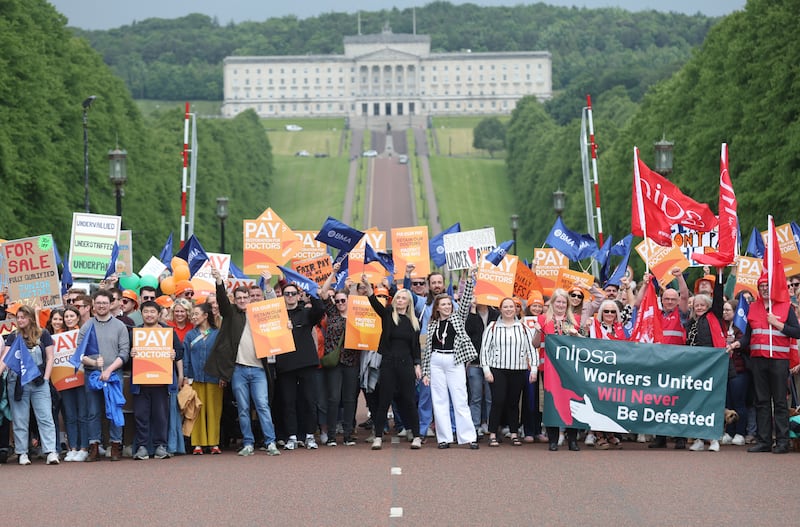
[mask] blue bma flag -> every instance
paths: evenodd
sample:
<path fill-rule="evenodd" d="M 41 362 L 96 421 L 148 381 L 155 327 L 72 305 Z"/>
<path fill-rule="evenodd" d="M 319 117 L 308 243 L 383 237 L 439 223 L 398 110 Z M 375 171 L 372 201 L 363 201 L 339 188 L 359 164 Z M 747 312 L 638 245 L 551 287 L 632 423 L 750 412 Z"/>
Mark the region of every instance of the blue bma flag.
<path fill-rule="evenodd" d="M 77 372 L 81 365 L 81 358 L 84 356 L 94 356 L 99 355 L 100 351 L 95 331 L 94 323 L 90 323 L 88 329 L 76 350 L 68 360 L 69 363 L 74 367 L 76 372 Z"/>
<path fill-rule="evenodd" d="M 577 257 L 579 261 L 580 260 L 593 256 L 598 250 L 596 242 L 592 236 L 588 234 L 581 234 L 579 240 L 580 240 L 579 245 Z"/>
<path fill-rule="evenodd" d="M 747 320 L 749 309 L 749 304 L 743 294 L 738 297 L 740 298 L 732 321 L 732 325 L 740 330 L 743 334 L 746 332 Z"/>
<path fill-rule="evenodd" d="M 192 235 L 176 255 L 180 258 L 184 259 L 188 264 L 190 272 L 190 277 L 192 277 L 198 272 L 205 262 L 209 260 L 208 256 L 206 252 L 195 235 Z"/>
<path fill-rule="evenodd" d="M 37 378 L 41 373 L 29 351 L 21 334 L 18 333 L 16 338 L 10 347 L 4 358 L 4 363 L 19 376 L 21 386 L 25 385 Z"/>
<path fill-rule="evenodd" d="M 298 287 L 312 296 L 318 298 L 318 286 L 316 282 L 290 269 L 281 266 L 277 266 L 285 276 L 286 282 L 293 283 Z"/>
<path fill-rule="evenodd" d="M 798 248 L 799 251 L 800 249 L 800 225 L 799 225 L 795 222 L 791 222 L 790 224 L 794 239 L 796 244 Z"/>
<path fill-rule="evenodd" d="M 337 256 L 337 260 L 341 257 L 339 270 L 336 275 L 336 289 L 344 289 L 346 285 L 346 281 L 348 274 L 348 270 L 349 258 L 348 253 L 342 252 Z"/>
<path fill-rule="evenodd" d="M 760 258 L 764 257 L 765 248 L 763 239 L 758 229 L 754 227 L 749 240 L 748 245 L 745 252 L 753 257 Z"/>
<path fill-rule="evenodd" d="M 171 231 L 160 253 L 159 259 L 171 272 L 171 261 L 173 250 L 173 232 Z"/>
<path fill-rule="evenodd" d="M 329 216 L 319 231 L 315 239 L 325 244 L 348 252 L 352 250 L 364 235 L 364 233 L 334 218 Z"/>
<path fill-rule="evenodd" d="M 116 272 L 116 264 L 119 253 L 119 247 L 117 242 L 115 241 L 113 245 L 109 264 L 106 271 L 104 279 L 106 279 Z"/>
<path fill-rule="evenodd" d="M 378 262 L 388 272 L 394 276 L 394 263 L 392 257 L 386 253 L 380 252 L 376 252 L 368 242 L 367 242 L 365 246 L 364 265 L 374 261 Z"/>
<path fill-rule="evenodd" d="M 444 235 L 461 232 L 460 222 L 459 221 L 441 232 L 429 240 L 429 250 L 430 256 L 437 267 L 443 267 L 446 263 L 446 257 L 443 240 Z"/>
<path fill-rule="evenodd" d="M 627 269 L 631 252 L 633 235 L 629 234 L 610 249 L 610 253 L 615 255 L 622 254 L 623 258 L 613 272 L 604 285 L 615 285 L 619 287 L 621 283 L 621 279 L 627 271 Z"/>
<path fill-rule="evenodd" d="M 514 240 L 509 240 L 502 243 L 496 247 L 490 252 L 485 256 L 486 261 L 489 261 L 492 265 L 497 266 L 503 259 L 514 244 Z"/>
<path fill-rule="evenodd" d="M 581 241 L 581 235 L 567 229 L 560 217 L 558 217 L 546 239 L 545 243 L 551 247 L 556 249 L 567 257 L 571 261 L 575 261 L 579 260 Z"/>

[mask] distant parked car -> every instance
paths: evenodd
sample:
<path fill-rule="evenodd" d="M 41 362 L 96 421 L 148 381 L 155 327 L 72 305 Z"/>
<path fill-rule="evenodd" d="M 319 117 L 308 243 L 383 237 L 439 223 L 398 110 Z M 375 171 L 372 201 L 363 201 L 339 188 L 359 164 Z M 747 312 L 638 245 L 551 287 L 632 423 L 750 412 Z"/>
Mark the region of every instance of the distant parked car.
<path fill-rule="evenodd" d="M 306 150 L 302 150 L 297 152 L 296 152 L 295 156 L 300 157 L 309 157 L 312 155 Z"/>
<path fill-rule="evenodd" d="M 285 130 L 294 132 L 297 131 L 301 131 L 304 129 L 300 126 L 295 124 L 289 124 L 285 126 Z"/>
<path fill-rule="evenodd" d="M 398 158 L 398 163 L 403 164 L 407 164 L 409 160 L 408 156 L 406 155 L 400 155 Z"/>
<path fill-rule="evenodd" d="M 373 150 L 366 150 L 368 151 L 364 151 L 362 155 L 364 157 L 377 157 L 378 155 L 377 151 Z"/>
<path fill-rule="evenodd" d="M 315 153 L 314 156 L 316 158 L 326 158 L 330 156 L 326 153 Z"/>

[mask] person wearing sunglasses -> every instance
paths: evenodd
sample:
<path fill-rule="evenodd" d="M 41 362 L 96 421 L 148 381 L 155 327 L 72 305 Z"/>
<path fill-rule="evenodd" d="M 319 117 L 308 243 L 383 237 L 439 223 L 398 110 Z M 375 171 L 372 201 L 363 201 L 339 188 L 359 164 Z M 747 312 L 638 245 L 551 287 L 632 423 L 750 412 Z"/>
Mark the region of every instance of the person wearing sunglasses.
<path fill-rule="evenodd" d="M 195 293 L 193 284 L 188 280 L 181 280 L 176 284 L 175 293 L 175 298 L 184 298 L 191 302 L 193 298 Z"/>
<path fill-rule="evenodd" d="M 790 301 L 794 304 L 798 304 L 798 296 L 800 293 L 800 274 L 791 276 L 787 279 L 787 283 L 789 290 L 790 297 Z"/>
<path fill-rule="evenodd" d="M 83 327 L 92 316 L 93 304 L 93 298 L 85 293 L 81 293 L 75 297 L 72 305 L 77 308 L 80 314 L 80 326 Z"/>

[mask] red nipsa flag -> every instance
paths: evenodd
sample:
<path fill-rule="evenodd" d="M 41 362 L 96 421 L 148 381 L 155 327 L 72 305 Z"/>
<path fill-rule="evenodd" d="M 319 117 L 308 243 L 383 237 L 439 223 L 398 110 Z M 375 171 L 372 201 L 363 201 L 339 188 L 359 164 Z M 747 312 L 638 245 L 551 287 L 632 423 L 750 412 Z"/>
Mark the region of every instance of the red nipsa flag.
<path fill-rule="evenodd" d="M 719 241 L 718 252 L 705 254 L 693 254 L 692 259 L 699 263 L 716 267 L 724 267 L 734 262 L 735 258 L 737 239 L 737 226 L 738 222 L 737 203 L 728 168 L 728 155 L 727 144 L 723 143 L 721 151 L 720 166 L 719 217 Z"/>
<path fill-rule="evenodd" d="M 788 290 L 784 267 L 782 261 L 780 246 L 778 242 L 774 222 L 774 218 L 770 215 L 768 219 L 768 233 L 763 261 L 763 267 L 768 273 L 770 290 L 769 294 L 770 298 L 773 302 L 791 302 Z"/>
<path fill-rule="evenodd" d="M 635 149 L 634 159 L 635 163 L 632 214 L 632 233 L 640 237 L 646 235 L 661 246 L 672 246 L 671 225 L 678 224 L 700 232 L 709 232 L 719 223 L 717 219 L 707 204 L 701 204 L 683 194 L 677 186 L 650 169 L 638 156 L 638 149 Z M 637 201 L 640 194 L 642 202 Z M 637 193 L 637 182 L 639 187 Z"/>
<path fill-rule="evenodd" d="M 646 285 L 646 290 L 638 311 L 635 325 L 630 337 L 628 340 L 633 342 L 652 343 L 660 343 L 663 339 L 663 335 L 661 321 L 661 316 L 654 285 L 652 277 Z"/>

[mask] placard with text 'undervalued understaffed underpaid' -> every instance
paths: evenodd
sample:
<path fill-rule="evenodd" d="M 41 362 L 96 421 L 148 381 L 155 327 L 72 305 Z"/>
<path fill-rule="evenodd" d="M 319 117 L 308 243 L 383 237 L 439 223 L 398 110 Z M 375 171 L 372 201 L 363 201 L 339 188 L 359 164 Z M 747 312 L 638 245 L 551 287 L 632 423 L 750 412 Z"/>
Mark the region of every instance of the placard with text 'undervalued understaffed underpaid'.
<path fill-rule="evenodd" d="M 114 243 L 118 241 L 121 221 L 120 217 L 103 215 L 80 213 L 74 213 L 72 225 L 69 264 L 72 276 L 76 277 L 101 279 L 105 276 L 109 263 Z"/>
<path fill-rule="evenodd" d="M 544 377 L 544 422 L 546 426 L 585 428 L 597 431 L 624 433 L 628 432 L 718 440 L 723 430 L 728 364 L 728 357 L 722 348 L 713 348 L 649 344 L 548 335 L 546 341 L 546 359 Z"/>

